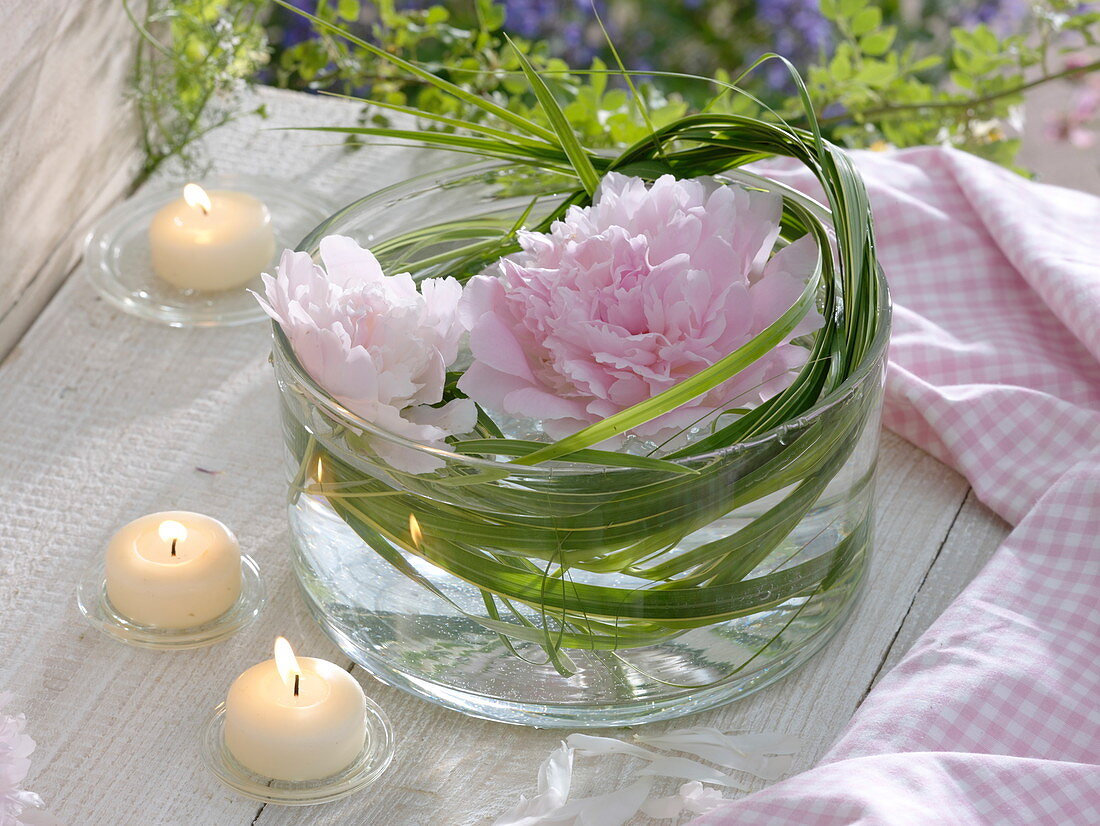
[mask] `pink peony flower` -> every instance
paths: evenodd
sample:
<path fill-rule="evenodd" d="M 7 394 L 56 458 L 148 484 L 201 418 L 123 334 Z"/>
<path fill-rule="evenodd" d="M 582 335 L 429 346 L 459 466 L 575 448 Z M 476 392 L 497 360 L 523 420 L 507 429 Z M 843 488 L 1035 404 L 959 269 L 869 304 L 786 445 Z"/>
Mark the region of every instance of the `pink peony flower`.
<path fill-rule="evenodd" d="M 423 280 L 419 290 L 408 272 L 386 277 L 374 256 L 350 238 L 329 235 L 319 243 L 323 267 L 314 264 L 308 253 L 284 251 L 276 276 L 263 275 L 266 298 L 256 296 L 264 310 L 280 324 L 304 369 L 331 395 L 352 412 L 384 430 L 428 446 L 444 447 L 446 437 L 473 429 L 477 409 L 468 398 L 433 407 L 442 400 L 446 368 L 455 361 L 463 331 L 455 312 L 463 290 L 454 278 Z M 412 473 L 428 472 L 442 466 L 441 460 L 376 439 L 371 444 L 393 466 Z"/>
<path fill-rule="evenodd" d="M 469 331 L 473 362 L 458 387 L 485 407 L 511 416 L 538 418 L 551 438 L 560 438 L 651 397 L 720 360 L 772 323 L 797 300 L 816 262 L 817 249 L 811 238 L 800 239 L 768 259 L 779 232 L 781 196 L 705 180 L 678 180 L 665 175 L 648 187 L 643 181 L 611 172 L 605 177 L 590 208 L 572 208 L 547 234 L 520 233 L 521 252 L 501 260 L 494 271 L 474 277 L 466 286 L 459 312 Z M 809 351 L 786 342 L 719 387 L 634 430 L 638 437 L 664 439 L 715 410 L 751 406 L 786 387 Z M 793 334 L 800 335 L 821 327 L 822 318 L 812 311 Z"/>
<path fill-rule="evenodd" d="M 37 795 L 23 789 L 22 784 L 28 773 L 31 764 L 30 757 L 36 746 L 35 741 L 25 733 L 26 722 L 23 715 L 9 715 L 2 711 L 12 698 L 11 692 L 0 692 L 0 826 L 10 826 L 23 823 L 25 817 L 29 819 L 43 803 Z"/>

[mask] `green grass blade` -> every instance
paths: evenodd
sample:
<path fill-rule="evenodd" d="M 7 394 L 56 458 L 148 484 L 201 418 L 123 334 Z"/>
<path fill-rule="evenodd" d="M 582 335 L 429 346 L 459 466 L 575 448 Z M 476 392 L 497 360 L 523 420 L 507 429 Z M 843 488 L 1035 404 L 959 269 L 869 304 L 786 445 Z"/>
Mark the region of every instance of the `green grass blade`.
<path fill-rule="evenodd" d="M 410 74 L 423 80 L 444 92 L 481 109 L 503 121 L 511 124 L 522 132 L 551 142 L 555 140 L 554 133 L 507 109 L 468 91 L 457 85 L 439 77 L 430 71 L 387 51 L 356 36 L 347 30 L 320 18 L 293 5 L 285 0 L 274 0 L 278 5 L 311 21 L 313 25 L 347 40 L 378 58 L 394 64 Z"/>
<path fill-rule="evenodd" d="M 502 153 L 509 157 L 516 156 L 539 159 L 566 159 L 567 155 L 553 146 L 545 144 L 513 144 L 482 137 L 440 132 L 378 127 L 344 127 L 307 126 L 303 127 L 279 127 L 280 130 L 295 131 L 332 132 L 394 138 L 444 148 L 454 147 L 475 150 L 481 155 L 490 156 Z"/>
<path fill-rule="evenodd" d="M 681 464 L 647 456 L 639 456 L 603 450 L 583 449 L 562 457 L 561 461 L 614 467 L 631 468 L 660 471 L 669 473 L 698 475 L 699 471 Z M 453 446 L 455 452 L 466 455 L 489 455 L 526 456 L 546 447 L 546 443 L 515 439 L 483 439 L 460 441 Z"/>
<path fill-rule="evenodd" d="M 427 111 L 386 101 L 369 99 L 327 91 L 321 91 L 323 96 L 347 100 L 412 116 L 420 120 L 424 120 L 497 138 L 507 143 L 541 147 L 554 147 L 545 141 L 531 138 L 519 133 L 511 132 L 484 124 Z"/>
<path fill-rule="evenodd" d="M 595 169 L 588 151 L 582 147 L 572 127 L 549 87 L 533 67 L 525 54 L 508 39 L 508 42 L 512 47 L 543 111 L 547 116 L 556 134 L 559 144 L 568 157 L 582 185 L 589 196 L 594 195 L 598 187 L 600 178 Z"/>

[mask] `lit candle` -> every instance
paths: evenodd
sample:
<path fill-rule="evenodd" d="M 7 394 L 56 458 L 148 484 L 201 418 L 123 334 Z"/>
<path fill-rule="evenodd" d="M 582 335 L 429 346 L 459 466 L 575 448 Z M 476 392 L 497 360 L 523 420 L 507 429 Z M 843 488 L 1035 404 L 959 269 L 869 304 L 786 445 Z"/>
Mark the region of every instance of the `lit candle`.
<path fill-rule="evenodd" d="M 225 739 L 227 748 L 239 763 L 260 776 L 291 781 L 316 780 L 337 774 L 357 759 L 365 744 L 365 696 L 359 683 L 344 669 L 328 661 L 312 658 L 296 658 L 288 641 L 280 636 L 275 643 L 275 658 L 255 665 L 243 672 L 231 686 L 225 705 Z"/>
<path fill-rule="evenodd" d="M 106 554 L 106 585 L 108 600 L 117 611 L 137 624 L 165 628 L 186 628 L 202 625 L 226 613 L 237 602 L 241 589 L 241 548 L 232 532 L 220 521 L 204 515 L 180 510 L 146 515 L 124 526 L 110 541 Z"/>
<path fill-rule="evenodd" d="M 269 210 L 262 202 L 245 193 L 226 190 L 206 191 L 196 184 L 186 184 L 182 197 L 171 202 L 156 213 L 150 226 L 149 237 L 153 270 L 159 277 L 179 288 L 207 291 L 223 290 L 243 286 L 271 264 L 276 249 Z"/>

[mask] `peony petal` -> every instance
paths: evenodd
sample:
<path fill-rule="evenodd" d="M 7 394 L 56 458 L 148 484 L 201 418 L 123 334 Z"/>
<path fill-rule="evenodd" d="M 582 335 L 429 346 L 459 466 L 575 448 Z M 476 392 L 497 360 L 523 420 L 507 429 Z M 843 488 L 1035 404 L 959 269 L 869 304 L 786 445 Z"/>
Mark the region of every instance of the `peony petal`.
<path fill-rule="evenodd" d="M 495 822 L 494 826 L 540 826 L 544 824 L 579 824 L 583 826 L 616 826 L 629 822 L 639 811 L 650 817 L 665 819 L 677 817 L 685 810 L 699 815 L 723 804 L 725 800 L 720 790 L 702 785 L 707 782 L 725 788 L 741 788 L 730 776 L 716 769 L 685 758 L 673 757 L 614 738 L 572 733 L 540 768 L 539 795 L 530 800 L 522 798 L 516 808 Z M 596 797 L 568 800 L 569 780 L 552 783 L 547 775 L 550 760 L 568 761 L 567 779 L 571 773 L 573 753 L 601 758 L 618 755 L 645 761 L 634 773 L 640 778 L 628 786 Z M 798 741 L 786 735 L 725 733 L 713 728 L 697 727 L 648 737 L 636 736 L 664 747 L 717 748 L 722 755 L 731 750 L 738 755 L 757 752 L 774 757 L 773 752 L 798 748 Z M 657 776 L 687 778 L 674 797 L 649 799 Z"/>
<path fill-rule="evenodd" d="M 533 386 L 527 386 L 508 393 L 504 400 L 503 410 L 511 415 L 541 419 L 584 418 L 584 406 L 581 402 L 559 397 Z"/>
<path fill-rule="evenodd" d="M 540 767 L 538 783 L 539 794 L 551 794 L 564 801 L 569 797 L 573 764 L 573 757 L 572 750 L 563 742 Z"/>
<path fill-rule="evenodd" d="M 382 280 L 384 276 L 381 266 L 373 254 L 359 245 L 356 241 L 346 236 L 330 235 L 321 239 L 319 246 L 320 254 L 329 278 L 333 283 L 345 288 L 354 287 Z"/>
<path fill-rule="evenodd" d="M 650 818 L 659 819 L 670 819 L 677 818 L 685 808 L 685 801 L 679 794 L 669 797 L 652 799 L 646 802 L 641 808 L 641 812 Z"/>
<path fill-rule="evenodd" d="M 789 735 L 775 733 L 744 735 L 723 732 L 710 726 L 671 731 L 661 735 L 634 735 L 637 741 L 663 749 L 685 752 L 725 767 L 747 772 L 764 779 L 775 780 L 788 771 L 791 763 L 791 756 L 801 748 L 801 741 Z"/>
<path fill-rule="evenodd" d="M 330 393 L 337 398 L 359 399 L 379 402 L 379 382 L 382 377 L 371 353 L 363 347 L 349 347 L 345 339 L 332 331 L 320 330 L 318 338 L 321 363 L 314 378 Z"/>
<path fill-rule="evenodd" d="M 431 424 L 410 421 L 390 405 L 377 404 L 369 421 L 382 430 L 429 448 L 447 449 L 445 438 L 448 432 Z M 403 472 L 417 474 L 433 472 L 445 467 L 445 460 L 429 452 L 399 444 L 381 437 L 372 437 L 369 442 L 378 455 L 392 467 Z"/>
<path fill-rule="evenodd" d="M 571 801 L 559 812 L 557 822 L 568 822 L 567 818 L 573 818 L 574 826 L 621 826 L 631 821 L 647 800 L 653 785 L 653 778 L 642 778 L 626 787 L 598 796 Z"/>
<path fill-rule="evenodd" d="M 652 396 L 650 385 L 639 377 L 627 375 L 614 381 L 608 391 L 608 398 L 618 406 L 624 409 L 647 399 Z"/>
<path fill-rule="evenodd" d="M 779 234 L 782 209 L 782 198 L 779 194 L 733 187 L 737 212 L 736 223 L 731 239 L 731 245 L 741 256 L 736 267 L 742 272 L 758 273 L 767 260 Z"/>
<path fill-rule="evenodd" d="M 277 271 L 281 285 L 293 298 L 299 291 L 307 289 L 319 271 L 310 255 L 302 251 L 285 249 L 281 256 Z"/>
<path fill-rule="evenodd" d="M 471 330 L 476 323 L 484 314 L 492 312 L 499 312 L 500 308 L 498 304 L 505 294 L 504 284 L 497 277 L 485 275 L 476 275 L 468 280 L 458 305 L 458 319 L 465 329 Z"/>
<path fill-rule="evenodd" d="M 655 759 L 648 765 L 637 770 L 636 774 L 645 776 L 649 775 L 678 778 L 705 782 L 742 791 L 749 791 L 748 787 L 737 781 L 730 775 L 698 762 L 685 758 L 668 756 Z"/>
<path fill-rule="evenodd" d="M 422 389 L 421 385 L 414 381 L 405 365 L 397 364 L 392 369 L 380 371 L 377 380 L 377 400 L 387 406 L 391 406 L 396 410 L 404 409 L 410 401 L 420 401 L 415 397 Z"/>
<path fill-rule="evenodd" d="M 457 312 L 462 295 L 462 286 L 456 279 L 450 277 L 439 279 L 424 279 L 419 286 L 424 298 L 424 323 L 434 329 L 438 336 L 437 346 L 445 364 L 451 364 L 457 357 L 459 344 L 464 328 L 458 319 Z"/>
<path fill-rule="evenodd" d="M 594 421 L 590 418 L 581 419 L 573 418 L 560 418 L 558 419 L 546 419 L 542 421 L 543 430 L 551 440 L 557 440 L 573 434 Z M 595 449 L 606 450 L 616 450 L 621 443 L 621 437 L 613 437 L 613 438 L 593 446 Z"/>
<path fill-rule="evenodd" d="M 370 438 L 371 445 L 380 458 L 393 469 L 410 474 L 425 474 L 434 472 L 445 467 L 446 463 L 443 459 L 425 451 L 408 447 L 380 438 Z M 440 447 L 443 445 L 427 444 L 428 447 Z"/>
<path fill-rule="evenodd" d="M 477 408 L 471 399 L 454 399 L 439 407 L 433 407 L 422 405 L 410 408 L 403 412 L 403 417 L 414 423 L 433 426 L 454 435 L 468 433 L 474 429 L 477 419 Z"/>
<path fill-rule="evenodd" d="M 805 283 L 814 271 L 818 256 L 818 248 L 815 240 L 810 235 L 805 235 L 784 247 L 769 259 L 762 272 L 762 277 L 767 278 L 777 274 L 784 274 Z"/>
<path fill-rule="evenodd" d="M 604 756 L 609 755 L 625 755 L 650 760 L 659 757 L 657 753 L 616 738 L 576 733 L 568 736 L 566 742 L 570 747 L 586 755 Z"/>
<path fill-rule="evenodd" d="M 457 385 L 459 390 L 484 406 L 498 411 L 503 410 L 505 398 L 511 393 L 531 386 L 527 380 L 495 370 L 484 363 L 475 361 L 460 378 Z"/>
<path fill-rule="evenodd" d="M 764 268 L 763 277 L 751 287 L 750 292 L 755 310 L 753 325 L 755 331 L 761 330 L 777 318 L 798 300 L 817 262 L 818 250 L 812 238 L 805 236 L 776 253 Z M 807 334 L 822 327 L 825 320 L 814 307 L 800 322 L 792 333 L 791 337 Z"/>
<path fill-rule="evenodd" d="M 559 813 L 568 800 L 573 766 L 573 751 L 563 742 L 540 766 L 538 780 L 538 794 L 529 800 L 521 796 L 519 804 L 511 810 L 494 821 L 493 826 L 537 826 L 555 821 L 548 819 Z"/>
<path fill-rule="evenodd" d="M 20 813 L 19 820 L 20 826 L 64 826 L 62 821 L 42 808 L 26 808 Z M 24 792 L 23 795 L 30 795 L 21 801 L 25 807 L 43 807 L 44 803 L 39 796 Z"/>
<path fill-rule="evenodd" d="M 500 317 L 486 312 L 474 325 L 470 333 L 470 346 L 475 358 L 484 364 L 500 372 L 517 376 L 532 382 L 535 380 L 525 355 L 513 333 Z"/>
<path fill-rule="evenodd" d="M 23 822 L 18 818 L 10 819 L 6 815 L 12 816 L 19 815 L 26 807 L 41 806 L 42 802 L 38 795 L 22 789 L 21 785 L 28 775 L 31 764 L 29 758 L 36 748 L 36 742 L 25 733 L 26 721 L 24 714 L 11 715 L 2 712 L 3 708 L 11 702 L 13 695 L 8 691 L 0 692 L 0 823 L 6 824 Z"/>
<path fill-rule="evenodd" d="M 410 441 L 432 446 L 439 446 L 448 434 L 445 430 L 432 424 L 413 421 L 390 405 L 384 404 L 378 404 L 375 408 L 371 423 L 388 433 L 399 436 Z"/>
<path fill-rule="evenodd" d="M 751 331 L 754 335 L 760 332 L 774 322 L 796 303 L 806 286 L 804 281 L 799 281 L 784 274 L 780 274 L 760 280 L 750 288 L 753 312 Z M 810 311 L 802 318 L 787 339 L 814 331 L 823 325 L 824 320 L 816 308 L 811 307 Z"/>
<path fill-rule="evenodd" d="M 678 794 L 670 797 L 649 800 L 642 808 L 642 812 L 650 817 L 658 819 L 669 819 L 677 817 L 685 809 L 694 814 L 702 814 L 720 806 L 729 801 L 716 789 L 710 788 L 697 781 L 691 781 L 681 785 Z"/>
<path fill-rule="evenodd" d="M 411 404 L 418 404 L 433 405 L 442 400 L 443 392 L 446 381 L 446 363 L 440 350 L 433 349 L 428 353 L 429 361 L 427 366 L 418 373 L 415 380 L 421 385 L 419 390 L 408 397 L 407 402 Z"/>
<path fill-rule="evenodd" d="M 271 302 L 278 302 L 275 288 L 273 287 L 274 279 L 270 276 L 263 273 L 261 277 L 265 285 L 267 296 L 262 296 L 253 290 L 249 290 L 267 315 L 274 320 L 283 324 L 287 323 L 287 319 L 284 313 L 281 309 L 276 309 Z"/>

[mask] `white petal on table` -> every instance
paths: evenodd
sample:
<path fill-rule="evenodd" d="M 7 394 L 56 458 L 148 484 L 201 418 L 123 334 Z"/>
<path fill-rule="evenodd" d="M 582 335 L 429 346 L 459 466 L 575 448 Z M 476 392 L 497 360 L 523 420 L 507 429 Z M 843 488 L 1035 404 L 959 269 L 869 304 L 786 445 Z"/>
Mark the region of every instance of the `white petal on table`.
<path fill-rule="evenodd" d="M 635 741 L 661 749 L 684 752 L 727 768 L 747 772 L 764 779 L 775 780 L 790 771 L 793 755 L 803 746 L 797 737 L 779 733 L 728 733 L 712 727 L 696 727 L 671 731 L 661 735 L 635 735 Z"/>

